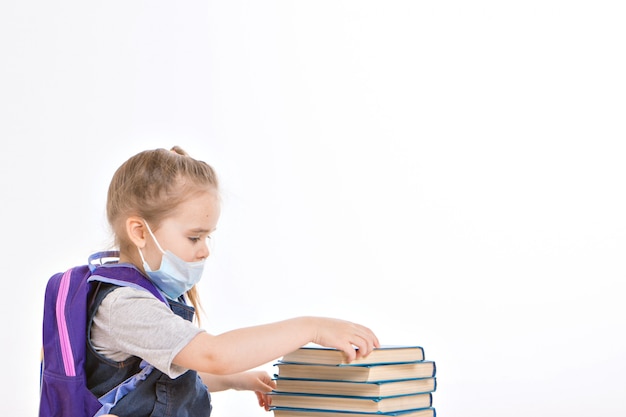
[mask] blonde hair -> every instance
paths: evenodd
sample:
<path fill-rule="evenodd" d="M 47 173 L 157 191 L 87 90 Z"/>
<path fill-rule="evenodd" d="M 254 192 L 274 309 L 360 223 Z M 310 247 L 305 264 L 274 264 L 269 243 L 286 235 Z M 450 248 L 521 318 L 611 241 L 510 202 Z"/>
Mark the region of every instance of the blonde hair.
<path fill-rule="evenodd" d="M 171 215 L 180 204 L 196 194 L 210 190 L 218 191 L 218 180 L 213 168 L 205 162 L 194 159 L 178 146 L 174 146 L 171 150 L 161 149 L 143 151 L 130 158 L 116 170 L 109 186 L 106 209 L 108 221 L 115 237 L 115 242 L 122 252 L 130 252 L 134 246 L 126 234 L 125 223 L 126 219 L 131 216 L 141 217 L 156 230 L 164 219 Z M 195 285 L 186 295 L 196 310 L 202 311 L 197 289 Z M 199 322 L 199 314 L 195 315 Z"/>

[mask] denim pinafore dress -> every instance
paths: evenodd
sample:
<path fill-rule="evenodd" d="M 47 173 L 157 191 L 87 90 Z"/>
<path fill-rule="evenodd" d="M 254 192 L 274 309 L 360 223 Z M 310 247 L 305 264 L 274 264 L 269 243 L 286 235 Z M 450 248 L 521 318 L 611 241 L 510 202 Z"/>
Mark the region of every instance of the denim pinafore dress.
<path fill-rule="evenodd" d="M 149 373 L 141 375 L 147 364 L 138 357 L 133 357 L 121 362 L 115 362 L 97 353 L 88 336 L 86 366 L 89 389 L 98 397 L 109 396 L 113 404 L 109 412 L 120 417 L 209 417 L 212 409 L 210 393 L 195 370 L 190 370 L 174 380 L 154 367 Z M 116 285 L 105 283 L 98 283 L 99 287 L 96 291 L 89 312 L 88 329 L 89 333 L 97 309 L 106 295 L 115 289 Z M 169 306 L 174 313 L 186 320 L 192 321 L 194 313 L 193 307 L 176 301 L 168 300 Z M 138 381 L 127 392 L 111 394 L 119 385 L 139 374 Z"/>

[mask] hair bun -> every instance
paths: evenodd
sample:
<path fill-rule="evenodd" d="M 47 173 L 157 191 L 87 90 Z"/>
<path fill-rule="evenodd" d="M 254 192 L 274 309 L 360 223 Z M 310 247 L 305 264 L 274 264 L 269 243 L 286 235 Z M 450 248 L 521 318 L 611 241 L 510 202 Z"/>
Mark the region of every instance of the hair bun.
<path fill-rule="evenodd" d="M 170 151 L 179 155 L 185 156 L 189 156 L 189 154 L 180 147 L 176 145 L 170 149 Z"/>

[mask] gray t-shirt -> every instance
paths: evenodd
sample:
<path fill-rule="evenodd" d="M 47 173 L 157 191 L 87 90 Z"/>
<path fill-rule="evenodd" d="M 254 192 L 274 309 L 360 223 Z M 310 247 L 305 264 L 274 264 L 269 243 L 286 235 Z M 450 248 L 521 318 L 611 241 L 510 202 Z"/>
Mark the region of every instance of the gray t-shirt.
<path fill-rule="evenodd" d="M 176 378 L 188 370 L 171 363 L 174 358 L 197 334 L 203 331 L 194 324 L 176 315 L 164 304 L 147 291 L 126 287 L 121 287 L 115 289 L 105 297 L 95 315 L 91 331 L 91 341 L 97 352 L 109 359 L 116 361 L 122 361 L 132 356 L 140 357 L 171 378 Z"/>

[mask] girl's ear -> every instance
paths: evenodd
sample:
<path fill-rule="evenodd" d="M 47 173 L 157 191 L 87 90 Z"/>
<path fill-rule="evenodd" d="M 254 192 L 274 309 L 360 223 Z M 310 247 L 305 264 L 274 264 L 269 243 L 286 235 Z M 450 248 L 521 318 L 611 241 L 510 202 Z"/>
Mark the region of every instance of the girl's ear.
<path fill-rule="evenodd" d="M 128 237 L 133 244 L 137 247 L 143 249 L 146 244 L 146 235 L 147 231 L 144 222 L 142 218 L 136 216 L 132 216 L 126 219 L 126 230 Z"/>

